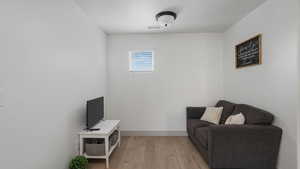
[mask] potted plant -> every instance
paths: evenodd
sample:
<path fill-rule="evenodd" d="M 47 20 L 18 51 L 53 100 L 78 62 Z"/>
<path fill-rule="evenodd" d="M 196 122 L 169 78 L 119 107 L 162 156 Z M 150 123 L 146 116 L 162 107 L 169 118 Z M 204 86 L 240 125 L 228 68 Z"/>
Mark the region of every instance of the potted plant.
<path fill-rule="evenodd" d="M 71 160 L 69 165 L 69 169 L 87 169 L 88 160 L 83 156 L 77 156 L 75 157 Z"/>

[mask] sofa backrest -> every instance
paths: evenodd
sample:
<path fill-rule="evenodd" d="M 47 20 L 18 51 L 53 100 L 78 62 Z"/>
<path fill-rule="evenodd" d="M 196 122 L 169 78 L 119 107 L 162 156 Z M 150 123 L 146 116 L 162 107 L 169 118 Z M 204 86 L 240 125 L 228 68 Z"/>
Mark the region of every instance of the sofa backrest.
<path fill-rule="evenodd" d="M 216 105 L 216 107 L 223 107 L 223 110 L 220 121 L 220 124 L 224 124 L 227 118 L 231 115 L 232 115 L 233 112 L 236 104 L 232 103 L 228 101 L 222 100 L 220 100 Z"/>
<path fill-rule="evenodd" d="M 270 125 L 273 123 L 274 117 L 272 114 L 264 110 L 257 108 L 256 107 L 244 104 L 237 104 L 234 109 L 233 114 L 236 114 L 241 113 L 245 116 L 246 122 L 245 120 L 245 124 L 264 125 Z"/>

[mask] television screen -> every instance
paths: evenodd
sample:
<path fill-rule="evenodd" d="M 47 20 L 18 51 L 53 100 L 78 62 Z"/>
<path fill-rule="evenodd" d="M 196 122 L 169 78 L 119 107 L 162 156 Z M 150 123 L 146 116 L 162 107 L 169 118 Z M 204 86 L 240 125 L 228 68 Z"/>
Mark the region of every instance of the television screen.
<path fill-rule="evenodd" d="M 100 97 L 92 100 L 87 101 L 87 129 L 91 129 L 92 128 L 102 120 L 104 116 L 104 97 Z"/>

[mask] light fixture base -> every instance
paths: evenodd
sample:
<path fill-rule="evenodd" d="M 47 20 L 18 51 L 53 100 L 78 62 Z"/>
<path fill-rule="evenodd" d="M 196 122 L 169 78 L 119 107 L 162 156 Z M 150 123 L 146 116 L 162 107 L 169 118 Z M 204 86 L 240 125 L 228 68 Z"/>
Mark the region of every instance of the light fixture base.
<path fill-rule="evenodd" d="M 156 20 L 161 26 L 166 27 L 167 27 L 175 21 L 177 17 L 177 14 L 175 12 L 171 11 L 163 11 L 159 13 L 156 16 Z"/>

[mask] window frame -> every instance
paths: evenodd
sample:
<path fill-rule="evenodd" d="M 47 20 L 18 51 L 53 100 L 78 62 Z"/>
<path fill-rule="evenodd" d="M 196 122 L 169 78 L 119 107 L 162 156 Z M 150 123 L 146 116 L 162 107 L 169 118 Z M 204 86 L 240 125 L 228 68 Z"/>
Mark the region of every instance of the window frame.
<path fill-rule="evenodd" d="M 129 56 L 129 72 L 153 72 L 154 70 L 154 60 L 155 62 L 154 58 L 155 54 L 154 50 L 133 50 L 128 52 Z M 133 65 L 132 62 L 133 64 L 132 58 L 132 54 L 136 53 L 140 53 L 138 52 L 151 52 L 152 54 L 152 65 L 150 70 L 134 70 L 132 66 Z"/>

